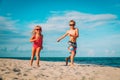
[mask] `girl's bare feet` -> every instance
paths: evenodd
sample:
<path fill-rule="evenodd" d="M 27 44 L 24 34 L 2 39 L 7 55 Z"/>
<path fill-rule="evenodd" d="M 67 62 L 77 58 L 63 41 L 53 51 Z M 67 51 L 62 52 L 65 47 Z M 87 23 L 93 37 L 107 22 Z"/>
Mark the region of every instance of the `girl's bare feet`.
<path fill-rule="evenodd" d="M 72 67 L 76 66 L 74 64 L 70 64 L 71 68 Z"/>

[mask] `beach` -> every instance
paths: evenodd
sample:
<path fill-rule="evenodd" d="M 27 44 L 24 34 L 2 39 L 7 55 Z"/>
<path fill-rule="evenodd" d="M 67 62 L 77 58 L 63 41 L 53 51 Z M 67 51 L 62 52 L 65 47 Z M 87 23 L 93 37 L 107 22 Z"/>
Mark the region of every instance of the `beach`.
<path fill-rule="evenodd" d="M 29 60 L 25 60 L 9 59 L 0 59 L 0 80 L 120 80 L 120 68 L 107 66 L 94 65 L 86 64 L 75 64 L 75 66 L 73 67 L 69 66 L 65 66 L 65 62 L 54 62 L 44 61 L 40 61 L 40 67 L 37 67 L 36 64 L 35 60 L 32 67 L 31 65 L 30 67 L 29 63 Z"/>

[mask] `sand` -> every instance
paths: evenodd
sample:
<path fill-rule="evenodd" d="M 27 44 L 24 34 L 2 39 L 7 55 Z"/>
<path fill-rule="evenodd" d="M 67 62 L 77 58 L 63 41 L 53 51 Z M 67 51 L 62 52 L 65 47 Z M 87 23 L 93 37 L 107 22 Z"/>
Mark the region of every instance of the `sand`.
<path fill-rule="evenodd" d="M 32 67 L 29 65 L 29 61 L 28 60 L 24 60 L 8 59 L 0 59 L 0 80 L 120 80 L 120 68 L 105 66 L 93 65 L 79 64 L 75 64 L 75 66 L 73 67 L 69 66 L 65 66 L 65 62 L 54 62 L 40 61 L 40 67 L 37 67 L 35 61 Z"/>

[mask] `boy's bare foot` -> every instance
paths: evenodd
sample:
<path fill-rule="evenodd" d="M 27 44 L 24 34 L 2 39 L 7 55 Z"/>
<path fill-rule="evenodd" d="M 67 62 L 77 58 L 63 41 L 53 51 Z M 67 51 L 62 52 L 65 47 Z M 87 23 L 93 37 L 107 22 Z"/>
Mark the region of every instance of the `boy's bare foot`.
<path fill-rule="evenodd" d="M 76 66 L 74 64 L 70 64 L 71 68 L 72 67 Z"/>
<path fill-rule="evenodd" d="M 32 66 L 31 62 L 30 65 L 31 66 Z"/>

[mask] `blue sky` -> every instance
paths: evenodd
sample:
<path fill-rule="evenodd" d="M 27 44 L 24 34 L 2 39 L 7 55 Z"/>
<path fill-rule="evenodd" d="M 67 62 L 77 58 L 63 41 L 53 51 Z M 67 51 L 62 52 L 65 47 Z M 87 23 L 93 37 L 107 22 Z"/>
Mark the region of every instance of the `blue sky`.
<path fill-rule="evenodd" d="M 44 44 L 43 45 L 44 49 L 41 52 L 41 57 L 65 57 L 69 55 L 69 51 L 68 53 L 67 48 L 68 47 L 67 42 L 69 39 L 67 36 L 65 39 L 58 43 L 57 44 L 56 39 L 65 33 L 69 28 L 69 21 L 72 19 L 76 21 L 76 26 L 79 30 L 80 37 L 77 40 L 78 47 L 77 50 L 77 57 L 120 57 L 120 0 L 107 0 L 103 1 L 99 0 L 0 0 L 0 57 L 30 57 L 31 55 L 31 51 L 32 43 L 28 42 L 31 36 L 31 32 L 35 25 L 41 25 L 43 29 L 44 40 Z"/>

